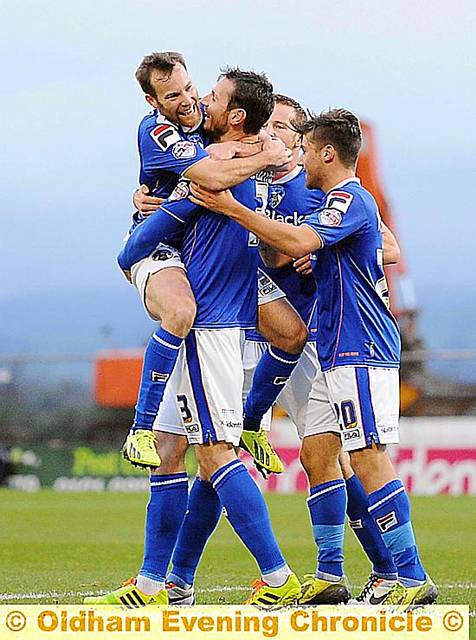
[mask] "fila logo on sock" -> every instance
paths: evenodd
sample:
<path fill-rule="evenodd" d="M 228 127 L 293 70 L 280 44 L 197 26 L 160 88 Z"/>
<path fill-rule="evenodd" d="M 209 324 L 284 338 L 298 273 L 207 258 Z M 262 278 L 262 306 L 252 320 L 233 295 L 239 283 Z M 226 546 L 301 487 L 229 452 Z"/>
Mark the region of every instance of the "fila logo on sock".
<path fill-rule="evenodd" d="M 395 512 L 395 510 L 384 516 L 376 519 L 377 524 L 383 533 L 387 531 L 395 525 L 399 523 Z"/>
<path fill-rule="evenodd" d="M 162 373 L 154 371 L 151 371 L 151 381 L 154 382 L 166 382 L 169 378 L 170 374 L 166 373 Z"/>
<path fill-rule="evenodd" d="M 288 379 L 287 377 L 280 376 L 276 376 L 273 381 L 273 384 L 276 385 L 285 385 Z"/>
<path fill-rule="evenodd" d="M 358 520 L 349 520 L 349 526 L 353 529 L 362 529 L 363 527 L 362 520 L 360 519 L 356 519 Z"/>

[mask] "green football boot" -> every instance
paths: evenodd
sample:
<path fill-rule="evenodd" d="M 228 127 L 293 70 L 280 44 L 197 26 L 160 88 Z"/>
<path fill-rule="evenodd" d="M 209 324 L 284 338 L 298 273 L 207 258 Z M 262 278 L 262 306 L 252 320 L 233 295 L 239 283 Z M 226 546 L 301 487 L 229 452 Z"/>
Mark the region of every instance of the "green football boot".
<path fill-rule="evenodd" d="M 328 581 L 318 578 L 311 574 L 305 576 L 305 580 L 302 586 L 302 591 L 299 603 L 308 605 L 323 604 L 334 604 L 347 603 L 351 596 L 346 577 L 344 576 L 337 582 Z"/>
<path fill-rule="evenodd" d="M 248 452 L 253 458 L 258 469 L 262 469 L 266 472 L 279 474 L 284 471 L 284 467 L 283 463 L 278 455 L 274 450 L 269 441 L 265 430 L 260 427 L 259 431 L 243 431 L 241 437 L 240 446 Z"/>
<path fill-rule="evenodd" d="M 288 577 L 285 583 L 278 587 L 272 587 L 260 579 L 256 580 L 252 583 L 252 592 L 245 602 L 245 604 L 253 605 L 259 608 L 270 610 L 296 603 L 300 600 L 301 586 L 296 574 L 292 573 Z"/>
<path fill-rule="evenodd" d="M 144 468 L 158 468 L 161 464 L 161 460 L 156 450 L 156 444 L 155 435 L 152 430 L 140 429 L 130 431 L 122 448 L 122 452 L 123 458 L 129 461 L 132 465 Z"/>
<path fill-rule="evenodd" d="M 136 587 L 136 578 L 131 578 L 123 583 L 121 587 L 111 592 L 100 596 L 88 597 L 84 598 L 83 603 L 93 605 L 121 605 L 131 609 L 142 607 L 149 605 L 168 605 L 168 599 L 167 591 L 165 588 L 154 595 L 149 595 L 145 594 Z"/>
<path fill-rule="evenodd" d="M 414 606 L 433 604 L 436 600 L 438 596 L 438 589 L 429 576 L 427 576 L 425 582 L 419 585 L 412 587 L 406 587 L 399 583 L 392 589 L 382 604 L 389 605 L 416 605 Z"/>

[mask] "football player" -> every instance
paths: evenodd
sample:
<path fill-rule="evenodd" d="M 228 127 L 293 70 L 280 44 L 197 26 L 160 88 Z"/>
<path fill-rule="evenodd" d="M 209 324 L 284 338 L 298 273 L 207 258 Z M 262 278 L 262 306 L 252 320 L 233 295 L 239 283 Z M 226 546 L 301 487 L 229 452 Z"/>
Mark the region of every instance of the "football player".
<path fill-rule="evenodd" d="M 272 608 L 297 601 L 301 591 L 299 582 L 286 563 L 275 540 L 264 498 L 235 451 L 241 437 L 243 368 L 241 358 L 241 330 L 255 327 L 257 312 L 257 245 L 254 238 L 235 222 L 194 205 L 187 199 L 176 195 L 161 206 L 185 222 L 182 256 L 197 306 L 193 328 L 180 348 L 177 363 L 172 373 L 156 423 L 158 451 L 163 463 L 151 476 L 151 493 L 147 512 L 144 562 L 137 578 L 112 593 L 96 598 L 86 598 L 85 602 L 92 604 L 158 604 L 167 602 L 165 583 L 168 566 L 187 507 L 187 478 L 183 459 L 188 444 L 194 444 L 201 473 L 195 484 L 204 485 L 215 510 L 224 507 L 231 525 L 255 558 L 260 568 L 262 578 L 253 584 L 253 592 L 246 602 L 266 608 Z M 204 100 L 206 108 L 205 129 L 223 140 L 256 141 L 260 128 L 270 117 L 274 104 L 272 86 L 265 76 L 231 68 L 223 74 L 212 91 Z M 232 189 L 236 197 L 248 207 L 255 208 L 257 204 L 256 181 L 248 180 Z M 154 213 L 139 227 L 150 231 Z M 177 426 L 177 408 L 180 412 L 181 426 Z"/>
<path fill-rule="evenodd" d="M 358 119 L 345 109 L 336 109 L 312 118 L 296 128 L 303 134 L 303 160 L 309 188 L 320 188 L 326 193 L 322 206 L 297 227 L 259 215 L 235 200 L 229 191 L 215 193 L 192 185 L 193 201 L 228 216 L 255 234 L 266 244 L 296 259 L 310 251 L 315 257 L 313 268 L 317 286 L 317 349 L 326 387 L 317 376 L 312 391 L 325 393 L 329 402 L 336 410 L 342 436 L 343 449 L 350 453 L 352 466 L 368 495 L 368 511 L 378 528 L 398 570 L 398 580 L 381 590 L 379 604 L 425 604 L 436 600 L 437 590 L 422 566 L 411 523 L 409 499 L 386 451 L 386 445 L 398 442 L 400 336 L 397 324 L 388 307 L 388 293 L 383 266 L 383 249 L 380 214 L 374 199 L 361 185 L 355 174 L 355 167 L 361 144 L 361 132 Z M 304 437 L 301 458 L 310 480 L 311 487 L 308 503 L 318 554 L 317 570 L 303 585 L 302 603 L 317 603 L 334 588 L 336 594 L 347 589 L 343 569 L 343 542 L 347 495 L 339 462 L 341 434 L 329 424 L 327 431 Z M 311 393 L 309 412 L 315 403 Z"/>

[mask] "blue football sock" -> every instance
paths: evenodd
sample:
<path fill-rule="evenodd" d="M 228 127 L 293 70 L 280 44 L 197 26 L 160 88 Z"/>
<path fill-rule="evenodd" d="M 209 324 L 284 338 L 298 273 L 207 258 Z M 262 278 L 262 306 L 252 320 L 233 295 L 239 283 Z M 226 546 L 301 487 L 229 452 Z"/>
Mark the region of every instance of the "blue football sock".
<path fill-rule="evenodd" d="M 346 480 L 346 486 L 348 499 L 347 506 L 347 514 L 349 519 L 349 523 L 365 552 L 372 564 L 373 569 L 373 573 L 382 578 L 389 580 L 397 578 L 397 569 L 392 556 L 383 539 L 381 533 L 374 520 L 368 511 L 368 496 L 362 484 L 357 476 L 353 475 L 352 477 Z"/>
<path fill-rule="evenodd" d="M 412 526 L 410 519 L 410 503 L 406 492 L 401 480 L 397 479 L 388 483 L 378 490 L 369 494 L 369 512 L 375 521 L 382 534 L 385 543 L 392 554 L 398 572 L 399 580 L 406 586 L 412 586 L 426 579 L 425 572 L 419 557 Z"/>
<path fill-rule="evenodd" d="M 217 470 L 211 477 L 211 482 L 225 508 L 230 524 L 258 563 L 262 574 L 268 574 L 286 566 L 286 562 L 279 548 L 272 529 L 269 513 L 264 499 L 259 489 L 240 460 L 236 459 Z"/>
<path fill-rule="evenodd" d="M 184 588 L 193 584 L 198 565 L 208 540 L 219 522 L 222 510 L 222 506 L 218 496 L 211 483 L 202 480 L 197 477 L 194 482 L 189 494 L 187 510 L 172 557 L 172 569 L 169 575 L 168 580 Z"/>
<path fill-rule="evenodd" d="M 338 479 L 318 484 L 310 489 L 310 497 L 306 500 L 310 513 L 314 538 L 318 548 L 316 577 L 324 579 L 342 578 L 343 574 L 344 550 L 343 552 L 346 508 L 347 497 L 344 479 Z"/>
<path fill-rule="evenodd" d="M 161 327 L 150 338 L 144 355 L 142 375 L 138 401 L 136 407 L 133 429 L 152 429 L 164 394 L 166 385 L 176 363 L 183 339 L 176 336 Z"/>
<path fill-rule="evenodd" d="M 300 356 L 295 354 L 290 354 L 274 347 L 269 346 L 260 359 L 253 376 L 252 384 L 244 405 L 245 425 L 247 430 L 257 430 L 264 415 L 275 402 L 299 360 Z"/>
<path fill-rule="evenodd" d="M 150 498 L 147 508 L 145 531 L 144 560 L 139 575 L 160 582 L 164 582 L 166 577 L 168 567 L 182 522 L 184 518 L 187 505 L 188 485 L 187 473 L 182 473 L 163 475 L 150 475 Z"/>

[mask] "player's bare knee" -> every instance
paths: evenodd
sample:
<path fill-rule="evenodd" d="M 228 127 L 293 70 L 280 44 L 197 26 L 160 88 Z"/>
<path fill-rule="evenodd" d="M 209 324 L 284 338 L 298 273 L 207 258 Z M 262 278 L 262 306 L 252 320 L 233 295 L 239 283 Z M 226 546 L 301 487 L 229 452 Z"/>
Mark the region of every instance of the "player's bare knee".
<path fill-rule="evenodd" d="M 194 299 L 186 295 L 184 296 L 178 296 L 170 300 L 168 307 L 162 314 L 162 326 L 168 331 L 180 337 L 186 337 L 192 328 L 196 314 L 196 305 Z"/>
<path fill-rule="evenodd" d="M 181 436 L 177 436 L 170 434 L 162 434 L 159 432 L 157 439 L 156 449 L 161 459 L 161 466 L 157 469 L 157 473 L 161 474 L 178 473 L 185 471 L 185 456 L 188 446 L 187 438 Z"/>
<path fill-rule="evenodd" d="M 231 444 L 221 442 L 214 445 L 200 445 L 196 447 L 196 458 L 200 469 L 201 477 L 209 481 L 216 471 L 237 457 Z"/>
<path fill-rule="evenodd" d="M 288 353 L 297 355 L 302 353 L 308 338 L 308 331 L 306 326 L 300 319 L 296 318 L 296 321 L 289 327 L 289 331 L 285 334 L 279 335 L 273 339 L 272 344 L 278 348 Z"/>

